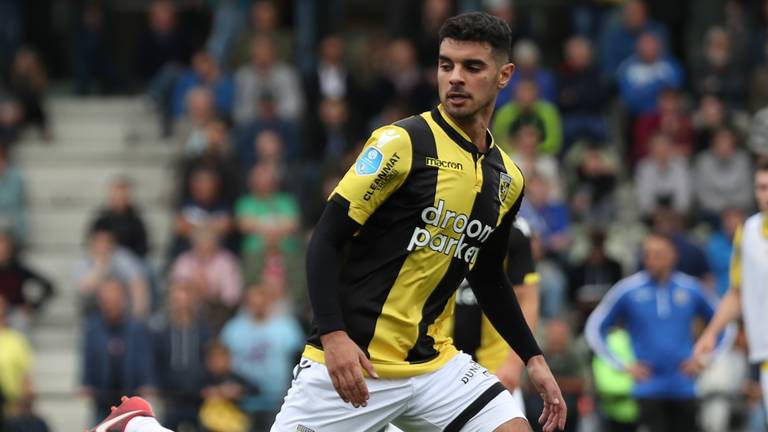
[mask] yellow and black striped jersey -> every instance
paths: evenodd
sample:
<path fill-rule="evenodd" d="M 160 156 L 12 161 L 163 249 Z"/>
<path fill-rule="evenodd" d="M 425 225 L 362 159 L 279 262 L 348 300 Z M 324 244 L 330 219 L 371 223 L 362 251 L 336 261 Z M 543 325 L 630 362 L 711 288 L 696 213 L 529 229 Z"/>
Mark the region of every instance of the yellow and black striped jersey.
<path fill-rule="evenodd" d="M 458 289 L 456 297 L 456 306 L 454 324 L 450 330 L 456 347 L 460 350 L 470 355 L 481 365 L 493 373 L 502 365 L 509 355 L 511 350 L 509 345 L 493 326 L 482 311 L 480 306 L 469 283 L 465 280 Z M 536 272 L 531 249 L 529 234 L 530 228 L 522 219 L 518 217 L 511 231 L 507 256 L 505 262 L 506 272 L 512 286 L 537 284 L 540 276 Z"/>
<path fill-rule="evenodd" d="M 432 110 L 375 130 L 360 155 L 329 198 L 347 208 L 348 216 L 361 226 L 348 248 L 342 268 L 339 294 L 345 327 L 350 337 L 366 352 L 379 375 L 387 378 L 408 377 L 436 370 L 457 353 L 446 328 L 453 315 L 456 289 L 474 263 L 481 245 L 522 198 L 523 178 L 517 166 L 494 143 L 491 134 L 487 131 L 488 151 L 481 155 L 464 132 L 438 107 Z M 319 334 L 315 331 L 308 341 L 303 355 L 318 362 L 324 362 Z"/>

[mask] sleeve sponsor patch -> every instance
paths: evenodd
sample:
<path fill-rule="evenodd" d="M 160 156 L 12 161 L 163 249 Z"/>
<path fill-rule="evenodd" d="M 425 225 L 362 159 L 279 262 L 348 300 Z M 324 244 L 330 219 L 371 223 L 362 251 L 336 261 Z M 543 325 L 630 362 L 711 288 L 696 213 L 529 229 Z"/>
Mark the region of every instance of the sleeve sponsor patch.
<path fill-rule="evenodd" d="M 383 155 L 380 150 L 374 147 L 369 147 L 360 156 L 355 164 L 355 171 L 357 175 L 366 176 L 375 174 L 381 166 L 383 159 Z"/>

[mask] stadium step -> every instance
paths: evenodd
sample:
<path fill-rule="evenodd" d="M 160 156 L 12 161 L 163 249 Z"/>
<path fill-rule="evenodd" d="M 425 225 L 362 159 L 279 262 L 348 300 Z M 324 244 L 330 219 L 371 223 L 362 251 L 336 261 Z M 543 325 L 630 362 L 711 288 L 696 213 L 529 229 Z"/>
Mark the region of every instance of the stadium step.
<path fill-rule="evenodd" d="M 14 159 L 25 174 L 30 211 L 30 240 L 26 252 L 27 263 L 56 282 L 58 293 L 35 322 L 30 337 L 35 355 L 32 378 L 38 395 L 37 410 L 48 422 L 52 429 L 60 431 L 83 430 L 91 423 L 90 401 L 80 395 L 81 319 L 73 276 L 74 267 L 82 259 L 85 229 L 95 210 L 105 202 L 110 181 L 119 176 L 129 177 L 134 185 L 134 195 L 147 224 L 155 254 L 164 253 L 170 236 L 171 218 L 171 198 L 174 186 L 173 163 L 177 150 L 173 143 L 159 140 L 157 119 L 142 98 L 56 98 L 49 101 L 53 141 L 43 142 L 35 131 L 27 132 L 14 151 Z"/>

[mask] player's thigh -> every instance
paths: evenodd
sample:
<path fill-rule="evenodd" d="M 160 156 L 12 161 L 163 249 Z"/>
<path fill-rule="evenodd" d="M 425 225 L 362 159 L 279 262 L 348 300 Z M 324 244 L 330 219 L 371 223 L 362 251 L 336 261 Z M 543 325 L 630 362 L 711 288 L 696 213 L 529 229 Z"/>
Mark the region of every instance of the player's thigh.
<path fill-rule="evenodd" d="M 524 418 L 523 412 L 515 403 L 511 395 L 495 376 L 464 354 L 459 354 L 439 370 L 414 379 L 415 388 L 414 397 L 407 411 L 393 423 L 405 430 L 459 432 L 489 432 L 515 418 Z"/>
<path fill-rule="evenodd" d="M 760 372 L 760 380 L 762 392 L 762 398 L 766 414 L 768 411 L 768 360 L 762 364 Z M 766 415 L 766 419 L 768 422 L 768 415 Z"/>
<path fill-rule="evenodd" d="M 503 424 L 494 430 L 493 432 L 533 432 L 527 420 L 519 418 L 515 418 Z"/>
<path fill-rule="evenodd" d="M 369 432 L 378 432 L 404 410 L 410 394 L 410 387 L 406 380 L 366 380 L 370 395 L 367 407 L 355 408 L 341 399 L 334 388 L 325 365 L 303 358 L 295 370 L 294 379 L 270 432 L 348 432 L 352 431 Z"/>

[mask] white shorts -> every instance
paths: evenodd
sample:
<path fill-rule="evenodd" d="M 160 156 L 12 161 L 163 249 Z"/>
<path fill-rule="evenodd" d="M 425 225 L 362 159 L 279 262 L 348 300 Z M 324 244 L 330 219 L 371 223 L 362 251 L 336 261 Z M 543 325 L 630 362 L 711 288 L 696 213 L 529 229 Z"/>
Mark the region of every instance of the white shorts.
<path fill-rule="evenodd" d="M 762 397 L 766 415 L 766 420 L 768 423 L 768 360 L 762 363 L 760 371 L 760 380 L 762 392 Z"/>
<path fill-rule="evenodd" d="M 378 432 L 391 423 L 405 431 L 432 432 L 489 432 L 513 418 L 525 418 L 523 412 L 513 400 L 512 396 L 495 377 L 465 354 L 460 353 L 441 368 L 431 373 L 403 379 L 365 379 L 370 395 L 367 407 L 355 408 L 341 400 L 333 386 L 325 366 L 304 357 L 294 371 L 295 377 L 270 432 Z"/>

